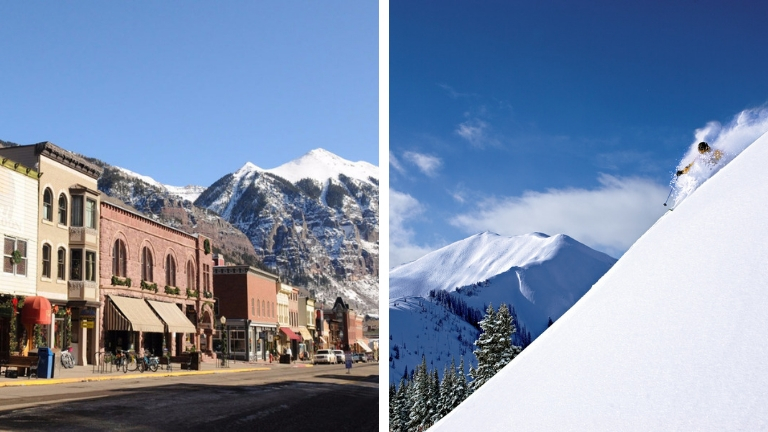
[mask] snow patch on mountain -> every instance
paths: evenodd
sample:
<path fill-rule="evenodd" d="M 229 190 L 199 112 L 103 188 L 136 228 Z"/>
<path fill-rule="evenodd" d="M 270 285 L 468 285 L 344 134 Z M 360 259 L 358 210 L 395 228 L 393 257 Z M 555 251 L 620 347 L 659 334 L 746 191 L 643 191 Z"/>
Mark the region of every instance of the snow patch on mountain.
<path fill-rule="evenodd" d="M 326 150 L 319 148 L 311 151 L 299 158 L 267 171 L 295 183 L 304 178 L 310 178 L 324 184 L 330 179 L 337 179 L 340 174 L 371 184 L 370 178 L 379 179 L 379 167 L 363 161 L 353 162 L 344 159 Z"/>
<path fill-rule="evenodd" d="M 193 203 L 206 189 L 205 187 L 192 185 L 184 186 L 176 186 L 166 185 L 156 181 L 151 177 L 139 174 L 124 168 L 115 166 L 113 167 L 128 177 L 130 177 L 138 179 L 150 185 L 161 189 L 171 195 L 173 195 Z"/>

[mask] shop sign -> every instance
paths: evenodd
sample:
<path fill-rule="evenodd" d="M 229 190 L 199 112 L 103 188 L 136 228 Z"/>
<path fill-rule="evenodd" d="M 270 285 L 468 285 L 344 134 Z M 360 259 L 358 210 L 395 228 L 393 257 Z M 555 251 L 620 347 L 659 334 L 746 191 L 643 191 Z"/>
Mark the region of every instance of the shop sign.
<path fill-rule="evenodd" d="M 85 316 L 90 317 L 94 317 L 95 319 L 96 313 L 96 309 L 90 308 L 83 308 L 85 309 L 80 309 L 80 315 L 81 317 Z"/>
<path fill-rule="evenodd" d="M 95 321 L 89 320 L 81 320 L 81 328 L 88 329 L 93 329 L 95 324 Z"/>

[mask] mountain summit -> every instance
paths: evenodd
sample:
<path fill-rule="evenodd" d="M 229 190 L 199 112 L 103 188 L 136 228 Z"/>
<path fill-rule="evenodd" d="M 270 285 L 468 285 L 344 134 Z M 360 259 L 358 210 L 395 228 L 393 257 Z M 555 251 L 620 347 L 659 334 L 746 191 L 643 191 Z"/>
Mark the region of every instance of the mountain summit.
<path fill-rule="evenodd" d="M 200 194 L 194 205 L 208 209 L 220 215 L 247 235 L 254 246 L 257 255 L 267 267 L 277 272 L 289 283 L 315 290 L 319 299 L 331 301 L 341 295 L 355 310 L 374 313 L 378 308 L 378 168 L 366 162 L 351 162 L 322 149 L 316 149 L 295 160 L 273 169 L 263 169 L 249 162 L 235 172 L 224 176 Z"/>
<path fill-rule="evenodd" d="M 434 426 L 434 430 L 496 430 L 512 428 L 523 430 L 764 430 L 768 422 L 768 364 L 768 328 L 768 283 L 767 246 L 768 182 L 763 176 L 768 160 L 768 135 L 763 135 L 647 231 L 594 287 L 533 344 L 463 403 Z"/>
<path fill-rule="evenodd" d="M 556 320 L 590 289 L 595 282 L 610 269 L 616 260 L 590 248 L 568 236 L 560 234 L 552 236 L 540 233 L 508 237 L 485 231 L 432 252 L 413 262 L 397 267 L 390 272 L 390 322 L 391 346 L 398 346 L 400 361 L 391 366 L 391 379 L 398 379 L 403 372 L 403 363 L 413 368 L 420 362 L 423 353 L 432 361 L 449 362 L 452 355 L 456 358 L 472 351 L 471 343 L 477 338 L 477 329 L 471 329 L 472 318 L 484 313 L 488 303 L 497 309 L 502 302 L 515 309 L 520 343 L 540 335 L 547 327 L 549 319 Z M 446 341 L 452 332 L 456 341 Z M 442 300 L 438 301 L 436 292 L 441 292 Z"/>

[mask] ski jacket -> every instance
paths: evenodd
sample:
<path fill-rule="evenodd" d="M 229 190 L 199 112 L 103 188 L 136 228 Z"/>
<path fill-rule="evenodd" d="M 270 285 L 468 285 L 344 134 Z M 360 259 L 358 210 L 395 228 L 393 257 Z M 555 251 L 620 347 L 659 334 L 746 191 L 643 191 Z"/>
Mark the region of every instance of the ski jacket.
<path fill-rule="evenodd" d="M 718 150 L 712 150 L 711 154 L 707 154 L 706 156 L 702 154 L 702 157 L 706 157 L 705 161 L 710 164 L 713 165 L 719 162 L 723 155 L 722 151 Z M 677 171 L 677 175 L 687 174 L 692 166 L 693 166 L 696 160 L 696 159 L 687 165 L 684 169 Z"/>

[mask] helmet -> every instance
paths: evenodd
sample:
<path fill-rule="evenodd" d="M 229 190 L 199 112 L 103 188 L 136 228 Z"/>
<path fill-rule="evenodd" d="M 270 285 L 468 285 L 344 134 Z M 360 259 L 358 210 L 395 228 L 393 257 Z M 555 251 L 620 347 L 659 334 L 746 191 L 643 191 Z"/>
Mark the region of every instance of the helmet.
<path fill-rule="evenodd" d="M 705 142 L 700 142 L 698 145 L 698 151 L 701 153 L 705 153 L 709 151 L 710 151 L 710 146 Z"/>

